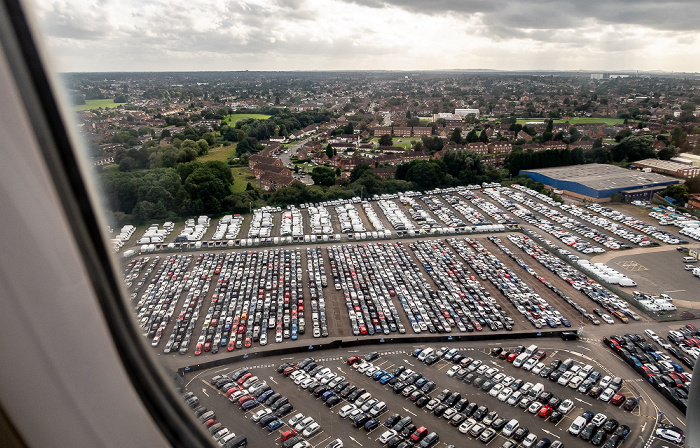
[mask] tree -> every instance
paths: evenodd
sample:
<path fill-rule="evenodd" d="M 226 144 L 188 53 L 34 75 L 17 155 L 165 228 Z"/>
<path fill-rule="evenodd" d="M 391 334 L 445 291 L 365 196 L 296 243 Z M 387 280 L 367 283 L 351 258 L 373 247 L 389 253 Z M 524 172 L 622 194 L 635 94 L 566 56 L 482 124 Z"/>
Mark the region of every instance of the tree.
<path fill-rule="evenodd" d="M 683 205 L 688 201 L 689 195 L 688 188 L 683 184 L 673 184 L 675 185 L 670 185 L 662 192 L 661 196 L 667 196 L 671 197 Z"/>
<path fill-rule="evenodd" d="M 485 143 L 489 144 L 489 138 L 487 134 L 485 128 L 481 133 L 479 137 L 479 141 Z"/>
<path fill-rule="evenodd" d="M 331 167 L 322 166 L 318 166 L 313 168 L 311 175 L 315 185 L 328 186 L 332 186 L 335 182 L 335 170 Z"/>
<path fill-rule="evenodd" d="M 467 134 L 466 138 L 466 142 L 469 143 L 478 142 L 479 140 L 478 134 L 477 133 L 475 129 L 473 129 Z"/>
<path fill-rule="evenodd" d="M 197 148 L 197 152 L 199 156 L 206 154 L 209 152 L 209 144 L 206 140 L 202 139 L 201 139 L 196 142 Z"/>
<path fill-rule="evenodd" d="M 460 144 L 462 140 L 461 133 L 462 135 L 462 129 L 458 127 L 453 130 L 453 131 L 450 138 L 450 141 L 456 144 Z"/>
<path fill-rule="evenodd" d="M 127 156 L 122 159 L 119 164 L 119 171 L 124 172 L 132 171 L 133 169 L 137 168 L 137 164 L 135 160 L 132 158 Z"/>
<path fill-rule="evenodd" d="M 625 160 L 629 162 L 655 157 L 655 153 L 652 145 L 653 141 L 652 136 L 630 136 L 624 138 L 612 149 L 611 154 L 612 160 L 616 162 L 621 162 Z"/>
<path fill-rule="evenodd" d="M 347 134 L 354 134 L 354 127 L 352 123 L 351 122 L 344 126 L 344 133 Z"/>
<path fill-rule="evenodd" d="M 325 152 L 329 159 L 331 158 L 335 155 L 335 151 L 331 144 L 329 143 L 326 147 Z"/>
<path fill-rule="evenodd" d="M 688 190 L 689 194 L 695 194 L 700 193 L 700 176 L 696 176 L 687 180 L 684 185 L 685 185 Z"/>
<path fill-rule="evenodd" d="M 664 160 L 670 160 L 671 158 L 676 157 L 679 153 L 680 152 L 678 148 L 671 144 L 660 150 L 658 154 L 659 159 Z"/>
<path fill-rule="evenodd" d="M 373 170 L 368 164 L 364 163 L 360 163 L 353 168 L 351 172 L 350 181 L 353 182 L 357 181 L 367 173 L 374 174 Z"/>
<path fill-rule="evenodd" d="M 392 136 L 388 134 L 385 134 L 379 137 L 379 145 L 382 146 L 393 146 L 393 141 Z"/>

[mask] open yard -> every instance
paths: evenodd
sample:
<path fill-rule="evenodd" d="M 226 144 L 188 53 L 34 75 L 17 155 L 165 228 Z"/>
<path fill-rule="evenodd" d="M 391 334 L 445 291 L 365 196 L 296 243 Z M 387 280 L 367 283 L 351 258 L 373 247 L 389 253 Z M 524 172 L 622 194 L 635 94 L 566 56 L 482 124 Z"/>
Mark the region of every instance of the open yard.
<path fill-rule="evenodd" d="M 86 100 L 85 104 L 79 105 L 74 105 L 73 108 L 74 111 L 80 111 L 97 109 L 102 108 L 114 108 L 127 103 L 115 103 L 113 99 L 97 99 L 93 100 Z"/>
<path fill-rule="evenodd" d="M 231 171 L 234 178 L 234 183 L 231 189 L 232 193 L 236 193 L 245 191 L 248 181 L 255 185 L 259 186 L 258 182 L 253 174 L 248 167 L 232 167 Z"/>
<path fill-rule="evenodd" d="M 237 121 L 250 118 L 257 119 L 265 119 L 270 118 L 270 115 L 258 114 L 231 114 L 224 119 L 224 123 L 234 126 Z"/>
<path fill-rule="evenodd" d="M 233 145 L 215 147 L 210 149 L 208 154 L 198 157 L 197 160 L 201 162 L 212 161 L 218 161 L 225 162 L 231 156 L 235 154 L 236 144 L 231 144 Z"/>
<path fill-rule="evenodd" d="M 421 137 L 393 137 L 393 146 L 401 147 L 405 149 L 410 149 L 412 141 L 421 141 Z M 379 140 L 380 139 L 376 138 L 372 140 L 372 144 L 378 144 Z"/>

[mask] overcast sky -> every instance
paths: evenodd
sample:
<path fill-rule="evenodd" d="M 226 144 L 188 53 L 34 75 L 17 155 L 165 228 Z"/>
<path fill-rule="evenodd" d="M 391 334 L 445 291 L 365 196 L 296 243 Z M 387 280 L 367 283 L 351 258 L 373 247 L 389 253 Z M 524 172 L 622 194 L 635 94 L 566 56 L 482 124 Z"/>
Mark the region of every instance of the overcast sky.
<path fill-rule="evenodd" d="M 700 0 L 556 0 L 532 2 L 513 0 L 161 0 L 30 0 L 38 28 L 45 34 L 45 48 L 59 71 L 325 70 L 381 69 L 386 70 L 477 69 L 517 70 L 627 70 L 700 71 Z"/>

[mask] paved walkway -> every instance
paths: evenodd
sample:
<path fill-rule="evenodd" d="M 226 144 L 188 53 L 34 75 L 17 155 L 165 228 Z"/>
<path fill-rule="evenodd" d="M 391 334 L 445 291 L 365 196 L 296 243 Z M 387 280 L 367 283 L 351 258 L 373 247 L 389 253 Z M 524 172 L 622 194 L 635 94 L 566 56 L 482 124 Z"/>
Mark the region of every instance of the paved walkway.
<path fill-rule="evenodd" d="M 591 257 L 590 262 L 593 263 L 606 263 L 611 260 L 619 257 L 631 255 L 653 253 L 658 252 L 675 251 L 677 246 L 664 244 L 656 247 L 640 247 L 632 249 L 620 251 L 608 251 L 602 254 Z M 700 244 L 695 243 L 693 244 L 683 245 L 687 248 L 700 249 Z"/>

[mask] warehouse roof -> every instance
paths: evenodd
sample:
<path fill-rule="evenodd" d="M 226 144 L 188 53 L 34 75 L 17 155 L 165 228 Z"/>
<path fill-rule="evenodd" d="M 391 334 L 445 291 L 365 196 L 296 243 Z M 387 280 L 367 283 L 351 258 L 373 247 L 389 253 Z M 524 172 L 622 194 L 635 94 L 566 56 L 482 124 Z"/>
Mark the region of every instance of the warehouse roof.
<path fill-rule="evenodd" d="M 521 174 L 537 173 L 550 179 L 577 183 L 598 191 L 611 190 L 629 189 L 656 184 L 667 184 L 676 180 L 672 178 L 658 174 L 625 169 L 614 165 L 598 164 L 584 164 L 571 166 L 537 169 L 522 170 Z"/>

